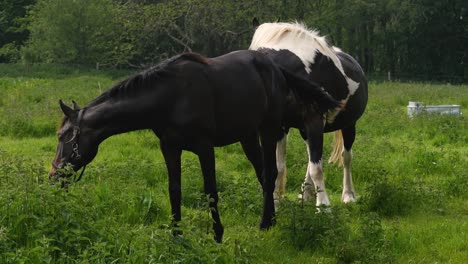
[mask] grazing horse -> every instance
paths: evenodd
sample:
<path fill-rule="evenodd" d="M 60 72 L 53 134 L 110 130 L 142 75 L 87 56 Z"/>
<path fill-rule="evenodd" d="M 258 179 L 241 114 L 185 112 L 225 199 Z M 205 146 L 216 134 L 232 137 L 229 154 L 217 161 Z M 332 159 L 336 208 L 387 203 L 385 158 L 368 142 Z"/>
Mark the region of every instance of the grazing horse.
<path fill-rule="evenodd" d="M 264 204 L 260 228 L 266 229 L 274 224 L 274 205 L 273 200 L 274 182 L 277 174 L 275 154 L 276 144 L 282 134 L 282 119 L 290 86 L 301 97 L 312 103 L 325 111 L 337 107 L 339 102 L 330 97 L 317 86 L 278 67 L 267 57 L 259 52 L 246 50 L 231 53 L 211 59 L 194 53 L 188 53 L 176 56 L 156 66 L 124 80 L 102 94 L 82 109 L 74 102 L 74 108 L 69 107 L 60 100 L 60 106 L 65 116 L 59 130 L 57 151 L 49 175 L 54 178 L 71 176 L 62 169 L 70 163 L 74 171 L 78 171 L 92 161 L 97 153 L 99 143 L 113 135 L 141 129 L 151 129 L 160 140 L 160 146 L 167 167 L 169 179 L 169 193 L 174 227 L 181 219 L 181 152 L 186 149 L 198 155 L 204 180 L 204 191 L 209 197 L 215 241 L 221 242 L 224 230 L 220 220 L 217 204 L 218 196 L 216 184 L 214 147 L 240 142 L 247 157 L 253 165 L 264 192 Z"/>
<path fill-rule="evenodd" d="M 339 49 L 328 44 L 325 38 L 321 36 L 315 31 L 310 30 L 300 23 L 265 23 L 260 25 L 257 19 L 253 19 L 253 24 L 255 31 L 250 48 L 252 50 L 258 50 L 270 57 L 275 63 L 316 83 L 330 95 L 342 103 L 343 107 L 334 112 L 323 114 L 317 112 L 312 108 L 307 111 L 298 111 L 298 107 L 289 107 L 285 117 L 285 136 L 277 143 L 277 158 L 278 176 L 276 182 L 276 194 L 278 198 L 282 198 L 285 192 L 286 174 L 286 145 L 288 129 L 292 127 L 298 128 L 306 143 L 309 158 L 308 165 L 300 197 L 305 200 L 311 200 L 316 194 L 316 206 L 331 205 L 325 187 L 322 165 L 323 133 L 335 131 L 335 143 L 329 162 L 340 162 L 343 166 L 344 175 L 343 182 L 342 201 L 346 203 L 355 201 L 356 197 L 351 174 L 351 163 L 352 153 L 351 149 L 355 139 L 356 129 L 356 123 L 363 113 L 367 104 L 368 94 L 367 81 L 363 70 L 355 59 Z"/>

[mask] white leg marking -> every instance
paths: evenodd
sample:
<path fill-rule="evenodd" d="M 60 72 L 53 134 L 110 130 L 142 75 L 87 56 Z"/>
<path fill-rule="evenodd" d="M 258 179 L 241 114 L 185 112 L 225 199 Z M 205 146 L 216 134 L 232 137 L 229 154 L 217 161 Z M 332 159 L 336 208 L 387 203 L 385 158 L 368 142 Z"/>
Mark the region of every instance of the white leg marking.
<path fill-rule="evenodd" d="M 342 153 L 343 159 L 343 184 L 342 201 L 345 203 L 355 202 L 355 193 L 352 180 L 351 169 L 352 152 L 350 149 L 349 153 L 345 148 Z"/>
<path fill-rule="evenodd" d="M 308 171 L 308 173 L 315 186 L 315 192 L 317 193 L 316 202 L 316 206 L 320 206 L 323 205 L 329 206 L 330 202 L 327 194 L 326 191 L 323 174 L 322 166 L 322 162 L 321 160 L 317 163 L 309 162 Z"/>
<path fill-rule="evenodd" d="M 286 183 L 287 170 L 286 163 L 286 151 L 287 139 L 287 135 L 285 135 L 281 140 L 277 142 L 276 157 L 277 166 L 278 174 L 276 179 L 275 188 L 275 200 L 284 198 Z"/>
<path fill-rule="evenodd" d="M 316 206 L 324 205 L 329 206 L 330 202 L 326 191 L 323 174 L 322 163 L 321 159 L 318 163 L 310 162 L 310 153 L 308 145 L 306 141 L 308 155 L 309 157 L 309 161 L 307 170 L 304 182 L 302 186 L 302 198 L 306 201 L 310 201 L 316 192 Z"/>
<path fill-rule="evenodd" d="M 301 194 L 297 195 L 299 199 L 303 199 L 305 201 L 310 201 L 314 198 L 315 194 L 315 191 L 314 184 L 310 176 L 309 169 L 310 163 L 308 163 L 308 166 L 306 170 L 306 173 L 303 184 L 301 186 Z"/>
<path fill-rule="evenodd" d="M 303 200 L 305 201 L 309 201 L 313 198 L 315 194 L 315 190 L 313 182 L 310 176 L 309 171 L 310 162 L 308 162 L 308 167 L 307 167 L 305 176 L 304 181 L 301 187 L 301 194 L 299 194 L 298 198 Z M 307 141 L 305 141 L 307 153 L 308 153 L 308 161 L 310 160 L 310 154 L 309 147 Z"/>

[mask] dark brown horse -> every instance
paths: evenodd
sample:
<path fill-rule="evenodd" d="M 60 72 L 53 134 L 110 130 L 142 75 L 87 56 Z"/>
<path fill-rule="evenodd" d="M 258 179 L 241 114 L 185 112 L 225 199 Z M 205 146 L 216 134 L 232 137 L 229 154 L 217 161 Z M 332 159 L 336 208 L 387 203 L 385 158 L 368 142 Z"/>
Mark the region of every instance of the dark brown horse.
<path fill-rule="evenodd" d="M 214 147 L 240 142 L 248 158 L 254 166 L 258 179 L 263 187 L 264 199 L 263 213 L 260 227 L 265 230 L 274 224 L 274 209 L 273 198 L 274 184 L 277 173 L 275 154 L 277 140 L 282 136 L 282 119 L 290 86 L 304 100 L 310 102 L 321 101 L 315 106 L 323 112 L 337 107 L 338 103 L 316 86 L 276 66 L 268 57 L 257 51 L 237 51 L 226 55 L 210 59 L 193 53 L 179 55 L 121 82 L 102 94 L 81 110 L 75 103 L 74 110 L 60 101 L 60 105 L 65 117 L 58 134 L 59 141 L 55 158 L 50 173 L 51 177 L 69 177 L 60 170 L 70 163 L 74 171 L 78 171 L 92 161 L 97 153 L 99 143 L 113 135 L 141 129 L 151 129 L 160 140 L 161 149 L 167 166 L 169 178 L 169 191 L 174 225 L 181 220 L 181 152 L 186 149 L 198 155 L 204 179 L 204 191 L 209 197 L 216 242 L 221 242 L 224 230 L 220 220 L 217 204 L 218 196 L 216 185 Z"/>

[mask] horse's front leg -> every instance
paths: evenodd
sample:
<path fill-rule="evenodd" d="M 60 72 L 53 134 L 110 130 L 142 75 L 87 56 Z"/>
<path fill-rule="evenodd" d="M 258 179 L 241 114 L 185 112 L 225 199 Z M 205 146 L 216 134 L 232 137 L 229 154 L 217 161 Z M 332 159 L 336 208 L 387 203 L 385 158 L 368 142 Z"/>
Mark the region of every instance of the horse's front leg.
<path fill-rule="evenodd" d="M 161 139 L 161 150 L 163 154 L 167 168 L 168 172 L 169 184 L 169 193 L 171 206 L 172 218 L 172 227 L 175 227 L 172 234 L 177 235 L 181 234 L 181 230 L 176 230 L 181 219 L 181 154 L 182 150 L 175 144 L 167 140 Z"/>
<path fill-rule="evenodd" d="M 207 142 L 201 141 L 195 149 L 194 147 L 194 152 L 198 155 L 203 175 L 204 183 L 204 193 L 208 196 L 209 202 L 209 206 L 211 213 L 213 221 L 214 238 L 216 242 L 221 243 L 224 231 L 224 228 L 221 222 L 219 214 L 218 205 L 218 196 L 216 180 L 215 168 L 215 164 L 214 145 L 208 141 Z"/>
<path fill-rule="evenodd" d="M 302 188 L 302 199 L 306 200 L 310 200 L 316 192 L 316 206 L 323 206 L 321 205 L 329 206 L 330 202 L 326 191 L 322 164 L 323 142 L 324 123 L 322 118 L 318 114 L 312 113 L 308 113 L 305 117 L 304 121 L 306 141 L 308 154 L 309 157 L 307 170 L 304 182 Z"/>

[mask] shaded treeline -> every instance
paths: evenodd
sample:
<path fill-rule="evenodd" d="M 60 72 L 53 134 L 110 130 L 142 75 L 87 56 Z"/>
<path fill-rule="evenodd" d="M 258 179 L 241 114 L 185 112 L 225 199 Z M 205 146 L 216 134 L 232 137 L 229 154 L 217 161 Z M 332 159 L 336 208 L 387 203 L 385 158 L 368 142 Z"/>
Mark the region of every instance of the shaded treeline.
<path fill-rule="evenodd" d="M 21 61 L 29 63 L 42 62 L 84 64 L 117 67 L 140 66 L 154 63 L 183 51 L 196 51 L 211 57 L 235 50 L 248 48 L 253 32 L 250 23 L 253 17 L 258 17 L 262 22 L 275 21 L 302 21 L 311 28 L 317 29 L 335 45 L 340 47 L 357 58 L 368 74 L 377 76 L 390 73 L 393 78 L 466 81 L 468 77 L 468 22 L 466 0 L 257 0 L 184 0 L 166 1 L 132 0 L 23 0 L 19 1 L 3 0 L 0 4 L 0 62 L 14 62 Z"/>

